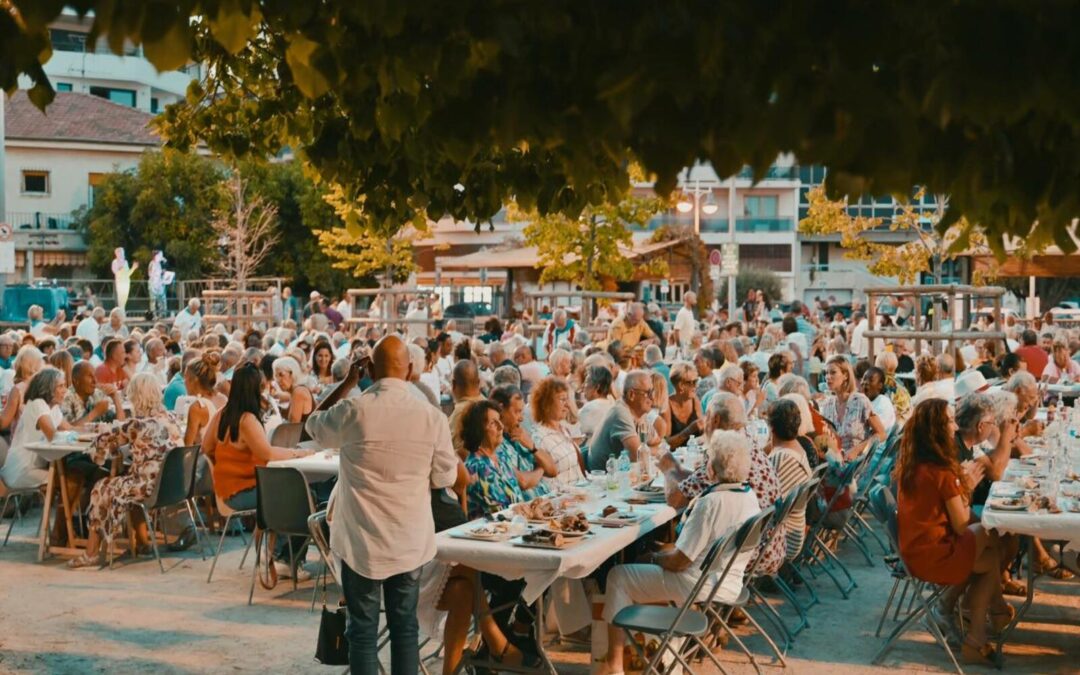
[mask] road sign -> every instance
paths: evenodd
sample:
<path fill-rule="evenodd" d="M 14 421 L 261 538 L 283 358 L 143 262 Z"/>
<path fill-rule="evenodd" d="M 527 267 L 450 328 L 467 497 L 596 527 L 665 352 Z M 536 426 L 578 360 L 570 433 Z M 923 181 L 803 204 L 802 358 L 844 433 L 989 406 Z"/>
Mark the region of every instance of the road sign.
<path fill-rule="evenodd" d="M 715 248 L 710 251 L 709 257 L 709 261 L 710 265 L 717 266 L 721 264 L 722 260 L 722 254 L 720 249 L 715 249 Z"/>
<path fill-rule="evenodd" d="M 661 296 L 666 296 L 669 292 L 669 283 L 667 279 L 662 279 L 660 283 L 660 287 L 659 292 Z"/>
<path fill-rule="evenodd" d="M 0 223 L 0 241 L 11 241 L 13 238 L 13 229 L 11 225 L 7 223 Z"/>
<path fill-rule="evenodd" d="M 738 271 L 739 259 L 738 244 L 727 244 L 723 246 L 722 265 L 724 274 L 730 276 L 736 276 Z"/>
<path fill-rule="evenodd" d="M 709 274 L 710 278 L 714 281 L 718 281 L 721 277 L 721 265 L 710 265 L 710 269 Z"/>

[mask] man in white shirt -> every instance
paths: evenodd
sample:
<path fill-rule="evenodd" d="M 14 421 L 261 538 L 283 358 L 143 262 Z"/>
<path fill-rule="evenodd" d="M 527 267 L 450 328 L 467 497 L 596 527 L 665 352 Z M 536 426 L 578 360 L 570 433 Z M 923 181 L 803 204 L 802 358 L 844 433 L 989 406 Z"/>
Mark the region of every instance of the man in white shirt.
<path fill-rule="evenodd" d="M 88 339 L 96 350 L 100 345 L 99 325 L 105 322 L 105 310 L 101 307 L 95 307 L 90 315 L 79 322 L 76 329 L 76 337 Z"/>
<path fill-rule="evenodd" d="M 182 339 L 186 340 L 190 332 L 201 332 L 202 324 L 202 317 L 199 311 L 201 304 L 199 298 L 191 298 L 186 307 L 177 314 L 174 320 L 173 326 L 181 332 Z"/>
<path fill-rule="evenodd" d="M 167 384 L 168 364 L 166 348 L 162 340 L 156 337 L 149 340 L 146 344 L 143 361 L 138 368 L 138 372 L 148 372 L 155 376 L 159 381 L 163 387 Z"/>
<path fill-rule="evenodd" d="M 868 327 L 868 321 L 865 315 L 861 312 L 856 312 L 851 315 L 854 326 L 851 334 L 850 347 L 850 352 L 860 358 L 868 358 L 869 350 L 869 342 L 863 336 Z"/>
<path fill-rule="evenodd" d="M 422 297 L 418 297 L 410 306 L 404 318 L 409 322 L 405 327 L 405 331 L 409 342 L 413 342 L 416 338 L 422 338 L 426 339 L 428 336 L 428 327 L 427 322 L 429 318 L 428 307 L 426 299 Z"/>
<path fill-rule="evenodd" d="M 691 291 L 684 294 L 683 298 L 684 303 L 678 312 L 673 327 L 672 342 L 678 345 L 682 358 L 691 358 L 691 342 L 698 329 L 694 315 L 694 308 L 696 304 L 696 294 Z"/>
<path fill-rule="evenodd" d="M 360 382 L 360 364 L 351 367 L 347 378 L 330 393 L 329 409 L 311 414 L 306 423 L 306 430 L 321 447 L 341 447 L 339 480 L 332 506 L 329 546 L 342 559 L 341 578 L 347 609 L 350 666 L 353 672 L 374 673 L 379 669 L 377 642 L 383 598 L 391 644 L 391 673 L 416 673 L 419 669 L 417 608 L 421 567 L 434 558 L 436 551 L 431 490 L 443 490 L 454 484 L 459 461 L 452 447 L 448 422 L 440 410 L 417 397 L 407 383 L 412 371 L 408 350 L 402 339 L 392 335 L 384 338 L 373 349 L 372 376 L 376 382 L 359 397 L 343 399 Z"/>

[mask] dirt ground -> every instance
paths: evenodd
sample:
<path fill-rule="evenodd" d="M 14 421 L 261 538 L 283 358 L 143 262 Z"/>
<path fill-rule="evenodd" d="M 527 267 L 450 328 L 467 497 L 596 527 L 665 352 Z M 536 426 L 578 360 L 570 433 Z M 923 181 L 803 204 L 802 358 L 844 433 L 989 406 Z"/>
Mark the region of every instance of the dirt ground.
<path fill-rule="evenodd" d="M 210 562 L 201 560 L 197 548 L 182 554 L 166 554 L 167 573 L 162 575 L 152 558 L 119 561 L 116 570 L 67 570 L 58 558 L 36 564 L 35 525 L 39 510 L 34 510 L 17 526 L 7 547 L 0 550 L 0 673 L 242 673 L 246 672 L 341 673 L 341 668 L 324 667 L 312 661 L 319 614 L 310 612 L 313 583 L 308 581 L 295 592 L 285 583 L 273 591 L 256 590 L 254 606 L 246 605 L 251 569 L 250 558 L 243 571 L 237 568 L 243 548 L 239 537 L 228 537 L 212 583 L 205 583 Z M 762 671 L 839 675 L 850 673 L 950 672 L 948 659 L 921 628 L 907 633 L 878 668 L 867 665 L 883 641 L 873 633 L 892 582 L 880 560 L 871 568 L 852 548 L 841 555 L 852 569 L 859 585 L 845 601 L 827 579 L 817 583 L 823 602 L 810 611 L 811 627 L 800 635 L 788 655 L 787 669 L 765 666 Z M 1039 580 L 1031 622 L 1022 624 L 1005 652 L 1005 673 L 1080 673 L 1080 581 Z M 585 648 L 554 645 L 550 650 L 559 673 L 587 674 L 590 656 Z M 724 652 L 721 657 L 730 673 L 753 673 L 742 654 Z M 764 642 L 752 637 L 749 643 L 766 664 Z M 970 666 L 966 672 L 991 671 Z M 698 672 L 714 672 L 702 666 Z"/>

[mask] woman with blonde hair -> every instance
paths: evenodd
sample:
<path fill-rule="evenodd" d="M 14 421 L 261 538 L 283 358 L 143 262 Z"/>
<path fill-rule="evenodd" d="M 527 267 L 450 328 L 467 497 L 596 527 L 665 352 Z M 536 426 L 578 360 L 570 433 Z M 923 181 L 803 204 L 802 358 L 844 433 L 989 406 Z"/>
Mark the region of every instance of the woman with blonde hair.
<path fill-rule="evenodd" d="M 181 445 L 181 435 L 178 427 L 164 407 L 162 388 L 158 379 L 151 373 L 138 373 L 128 385 L 128 398 L 133 410 L 133 417 L 116 425 L 109 431 L 98 436 L 91 449 L 90 457 L 101 466 L 109 459 L 119 461 L 119 449 L 125 445 L 130 447 L 131 465 L 124 475 L 105 478 L 98 482 L 91 491 L 89 527 L 90 531 L 86 553 L 68 563 L 71 568 L 85 567 L 97 563 L 118 531 L 122 532 L 130 512 L 135 518 L 138 541 L 145 543 L 150 542 L 145 521 L 141 517 L 141 510 L 132 508 L 149 497 L 160 474 L 165 456 L 170 449 Z M 103 539 L 106 547 L 100 547 Z"/>
<path fill-rule="evenodd" d="M 184 445 L 196 445 L 200 443 L 206 426 L 215 412 L 226 404 L 228 398 L 215 390 L 221 355 L 213 351 L 208 351 L 188 364 L 184 372 L 185 388 L 189 396 L 194 398 L 188 408 L 184 439 Z"/>
<path fill-rule="evenodd" d="M 911 398 L 906 388 L 898 384 L 896 378 L 896 370 L 899 364 L 898 356 L 892 351 L 887 350 L 878 354 L 875 359 L 875 366 L 881 369 L 885 374 L 885 385 L 884 392 L 892 401 L 896 414 L 898 422 L 906 419 L 911 409 Z"/>
<path fill-rule="evenodd" d="M 691 437 L 702 433 L 704 420 L 701 402 L 696 393 L 699 377 L 697 368 L 689 361 L 676 361 L 671 368 L 671 382 L 675 392 L 668 397 L 668 404 L 663 414 L 665 425 L 669 431 L 665 439 L 672 449 L 681 447 L 687 443 Z"/>
<path fill-rule="evenodd" d="M 23 407 L 24 399 L 29 383 L 35 374 L 43 368 L 45 364 L 44 357 L 36 347 L 29 345 L 25 345 L 19 349 L 13 364 L 14 376 L 14 385 L 8 394 L 4 407 L 0 414 L 0 431 L 14 431 Z"/>
<path fill-rule="evenodd" d="M 59 349 L 50 354 L 46 360 L 49 365 L 58 369 L 64 374 L 66 381 L 70 387 L 73 380 L 72 373 L 75 361 L 70 352 L 65 349 Z"/>
<path fill-rule="evenodd" d="M 669 402 L 668 395 L 668 381 L 662 373 L 652 370 L 651 375 L 653 390 L 653 407 L 647 415 L 647 421 L 653 428 L 655 437 L 662 439 L 667 437 L 669 433 L 669 424 L 663 415 L 668 409 Z"/>

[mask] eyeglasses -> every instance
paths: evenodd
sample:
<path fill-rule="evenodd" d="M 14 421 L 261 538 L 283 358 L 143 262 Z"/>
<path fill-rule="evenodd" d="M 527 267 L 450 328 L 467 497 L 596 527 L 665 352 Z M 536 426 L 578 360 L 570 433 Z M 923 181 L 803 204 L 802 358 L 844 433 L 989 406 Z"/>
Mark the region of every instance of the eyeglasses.
<path fill-rule="evenodd" d="M 653 397 L 653 389 L 633 389 L 633 391 L 640 393 L 649 398 Z"/>

